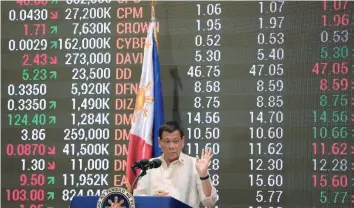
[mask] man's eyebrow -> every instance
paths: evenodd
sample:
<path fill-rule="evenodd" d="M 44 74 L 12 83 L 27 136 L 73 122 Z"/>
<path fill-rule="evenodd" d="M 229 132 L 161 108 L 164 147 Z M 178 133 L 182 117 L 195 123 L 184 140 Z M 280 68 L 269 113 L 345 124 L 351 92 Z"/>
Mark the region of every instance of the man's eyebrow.
<path fill-rule="evenodd" d="M 161 139 L 179 139 L 179 137 L 164 137 Z"/>

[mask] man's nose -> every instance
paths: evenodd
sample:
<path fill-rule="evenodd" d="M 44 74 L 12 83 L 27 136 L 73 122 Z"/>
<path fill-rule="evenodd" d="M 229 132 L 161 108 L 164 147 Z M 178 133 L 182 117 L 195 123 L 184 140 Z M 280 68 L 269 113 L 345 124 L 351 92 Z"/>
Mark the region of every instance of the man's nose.
<path fill-rule="evenodd" d="M 171 142 L 169 145 L 169 149 L 175 149 L 176 145 L 175 144 Z"/>

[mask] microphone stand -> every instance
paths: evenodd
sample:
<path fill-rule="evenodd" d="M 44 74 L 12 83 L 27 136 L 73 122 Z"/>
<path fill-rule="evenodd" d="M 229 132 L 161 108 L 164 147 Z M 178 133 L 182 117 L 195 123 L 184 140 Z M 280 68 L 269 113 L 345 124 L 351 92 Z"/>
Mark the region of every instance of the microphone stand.
<path fill-rule="evenodd" d="M 132 196 L 133 194 L 135 185 L 138 181 L 139 180 L 144 176 L 146 175 L 146 169 L 144 168 L 142 169 L 140 170 L 142 170 L 138 176 L 138 178 L 137 176 L 133 182 L 132 187 Z"/>

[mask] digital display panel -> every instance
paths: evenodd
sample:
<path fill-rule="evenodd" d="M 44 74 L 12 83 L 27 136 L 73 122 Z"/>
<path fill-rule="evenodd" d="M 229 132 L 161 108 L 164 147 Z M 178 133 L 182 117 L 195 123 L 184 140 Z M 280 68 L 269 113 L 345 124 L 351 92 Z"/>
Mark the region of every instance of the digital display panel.
<path fill-rule="evenodd" d="M 181 123 L 186 137 L 184 152 L 192 156 L 200 154 L 203 147 L 211 148 L 214 155 L 210 168 L 211 179 L 219 194 L 218 208 L 275 208 L 298 207 L 310 208 L 337 207 L 350 207 L 354 205 L 353 179 L 354 99 L 353 90 L 354 86 L 353 1 L 200 1 L 158 1 L 155 8 L 158 25 L 158 43 L 164 100 L 165 120 L 175 120 Z M 129 133 L 141 71 L 146 34 L 151 18 L 150 1 L 106 0 L 19 0 L 1 2 L 1 116 L 1 173 L 2 195 L 1 208 L 55 208 L 68 207 L 73 197 L 83 195 L 99 195 L 112 186 L 124 186 Z"/>

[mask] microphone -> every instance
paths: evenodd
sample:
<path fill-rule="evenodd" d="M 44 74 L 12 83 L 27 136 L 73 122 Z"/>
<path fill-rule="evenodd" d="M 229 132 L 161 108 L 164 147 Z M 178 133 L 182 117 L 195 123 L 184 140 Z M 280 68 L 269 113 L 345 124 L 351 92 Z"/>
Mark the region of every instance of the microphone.
<path fill-rule="evenodd" d="M 132 168 L 138 168 L 142 169 L 143 167 L 149 163 L 149 160 L 145 159 L 143 159 L 137 162 L 132 165 Z"/>
<path fill-rule="evenodd" d="M 134 188 L 136 184 L 142 177 L 146 175 L 146 171 L 149 169 L 152 169 L 157 168 L 161 166 L 162 162 L 160 159 L 154 159 L 150 161 L 145 159 L 144 159 L 135 163 L 132 167 L 133 171 L 135 172 L 134 166 L 141 169 L 141 171 L 139 175 L 135 179 L 133 182 L 131 190 L 132 196 L 134 192 Z"/>
<path fill-rule="evenodd" d="M 160 159 L 154 159 L 150 161 L 148 161 L 148 163 L 144 165 L 142 169 L 148 170 L 149 169 L 159 168 L 161 166 L 162 162 Z"/>

